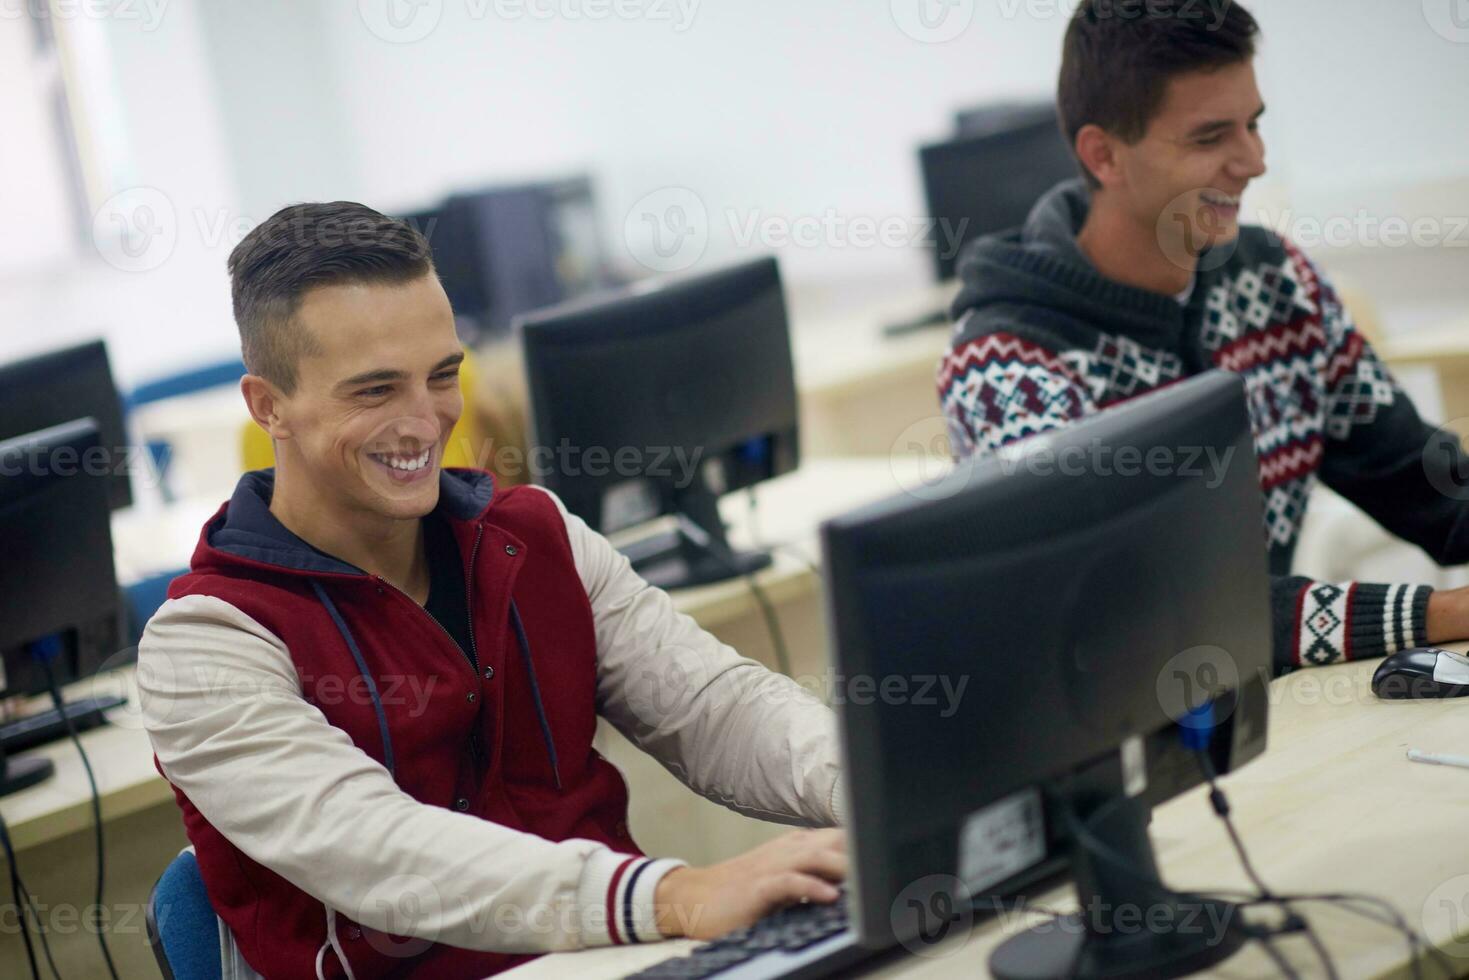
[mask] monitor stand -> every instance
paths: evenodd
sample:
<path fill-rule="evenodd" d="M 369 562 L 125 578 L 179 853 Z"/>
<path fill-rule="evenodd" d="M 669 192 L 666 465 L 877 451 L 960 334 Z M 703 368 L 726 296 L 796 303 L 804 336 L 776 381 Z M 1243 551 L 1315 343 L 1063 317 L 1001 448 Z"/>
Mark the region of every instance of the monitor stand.
<path fill-rule="evenodd" d="M 710 584 L 750 574 L 771 565 L 771 555 L 761 552 L 737 552 L 730 547 L 718 508 L 718 497 L 700 484 L 675 494 L 673 516 L 677 525 L 672 531 L 634 542 L 621 549 L 631 560 L 635 571 L 652 585 L 667 590 Z"/>
<path fill-rule="evenodd" d="M 1233 955 L 1249 938 L 1240 907 L 1233 903 L 1195 898 L 1160 886 L 1153 847 L 1147 831 L 1149 808 L 1138 799 L 1096 799 L 1082 822 L 1092 840 L 1075 840 L 1072 862 L 1081 913 L 1038 925 L 1009 939 L 992 953 L 989 965 L 995 980 L 1050 980 L 1071 977 L 1083 980 L 1167 980 L 1200 971 Z"/>
<path fill-rule="evenodd" d="M 24 790 L 49 778 L 54 774 L 55 768 L 53 761 L 43 757 L 32 756 L 7 758 L 3 748 L 0 748 L 0 798 Z"/>

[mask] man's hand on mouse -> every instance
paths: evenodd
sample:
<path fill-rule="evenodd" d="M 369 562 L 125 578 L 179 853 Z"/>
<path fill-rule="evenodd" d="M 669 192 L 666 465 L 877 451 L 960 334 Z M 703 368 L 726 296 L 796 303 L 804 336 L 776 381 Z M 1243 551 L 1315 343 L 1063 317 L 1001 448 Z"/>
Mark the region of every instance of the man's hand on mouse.
<path fill-rule="evenodd" d="M 658 929 L 668 939 L 682 936 L 708 940 L 749 925 L 781 907 L 803 901 L 831 903 L 840 895 L 836 886 L 846 878 L 848 864 L 845 832 L 839 828 L 790 832 L 728 861 L 702 868 L 684 867 L 673 870 L 660 881 L 655 896 Z"/>

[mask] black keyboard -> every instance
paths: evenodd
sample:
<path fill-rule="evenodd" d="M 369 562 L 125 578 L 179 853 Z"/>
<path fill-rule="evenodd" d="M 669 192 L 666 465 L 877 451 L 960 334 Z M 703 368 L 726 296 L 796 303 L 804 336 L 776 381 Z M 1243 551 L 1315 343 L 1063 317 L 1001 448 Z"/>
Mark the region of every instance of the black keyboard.
<path fill-rule="evenodd" d="M 34 748 L 68 737 L 68 729 L 61 713 L 53 707 L 0 725 L 0 745 L 7 755 Z M 94 697 L 63 702 L 64 709 L 74 728 L 79 732 L 106 724 L 105 711 L 126 703 L 126 698 L 116 696 Z"/>
<path fill-rule="evenodd" d="M 704 978 L 712 976 L 801 978 L 822 976 L 866 957 L 866 951 L 859 947 L 849 925 L 845 893 L 835 903 L 794 905 L 770 915 L 751 926 L 728 934 L 694 950 L 691 954 L 665 960 L 629 977 L 655 980 Z"/>

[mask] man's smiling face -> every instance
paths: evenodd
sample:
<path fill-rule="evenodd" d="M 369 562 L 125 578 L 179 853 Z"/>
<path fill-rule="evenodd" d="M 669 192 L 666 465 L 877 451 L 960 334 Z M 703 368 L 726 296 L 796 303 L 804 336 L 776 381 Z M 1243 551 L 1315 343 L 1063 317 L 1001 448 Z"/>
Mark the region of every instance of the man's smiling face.
<path fill-rule="evenodd" d="M 314 351 L 300 358 L 295 390 L 277 401 L 279 419 L 290 435 L 277 449 L 292 454 L 292 464 L 330 511 L 400 520 L 422 517 L 437 505 L 442 454 L 463 407 L 458 378 L 463 352 L 456 335 L 451 305 L 433 272 L 401 282 L 353 283 L 318 286 L 304 293 L 295 312 L 296 328 L 308 332 Z"/>
<path fill-rule="evenodd" d="M 1258 123 L 1264 109 L 1252 62 L 1178 75 L 1169 81 L 1163 102 L 1140 141 L 1116 148 L 1121 179 L 1108 189 L 1118 191 L 1125 208 L 1139 225 L 1156 228 L 1166 253 L 1180 248 L 1195 253 L 1203 246 L 1225 244 L 1238 238 L 1241 198 L 1252 180 L 1266 173 L 1265 150 Z"/>

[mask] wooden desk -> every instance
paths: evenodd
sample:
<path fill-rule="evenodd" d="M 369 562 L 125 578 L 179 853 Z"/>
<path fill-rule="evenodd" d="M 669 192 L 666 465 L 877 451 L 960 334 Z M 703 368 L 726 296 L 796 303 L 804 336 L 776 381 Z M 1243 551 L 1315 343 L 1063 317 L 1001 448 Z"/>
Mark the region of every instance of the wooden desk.
<path fill-rule="evenodd" d="M 1272 684 L 1268 752 L 1223 781 L 1248 852 L 1268 885 L 1281 892 L 1361 891 L 1387 899 L 1464 973 L 1469 973 L 1469 837 L 1463 830 L 1469 814 L 1469 772 L 1407 762 L 1407 748 L 1462 753 L 1469 730 L 1469 701 L 1382 702 L 1369 692 L 1375 662 L 1300 672 Z M 1177 888 L 1248 889 L 1248 884 L 1223 829 L 1200 788 L 1157 809 L 1152 834 L 1165 878 Z M 1321 904 L 1299 906 L 1317 929 L 1344 978 L 1382 978 L 1407 976 L 1407 945 L 1397 932 Z M 904 957 L 859 975 L 928 979 L 985 977 L 988 955 L 1000 942 L 1030 922 L 990 920 L 960 931 L 922 957 Z M 683 942 L 550 955 L 506 975 L 523 980 L 574 975 L 586 980 L 624 975 L 691 947 Z M 1257 944 L 1253 944 L 1204 976 L 1243 980 L 1278 975 Z M 1323 971 L 1303 937 L 1277 940 L 1276 947 L 1304 976 L 1321 976 Z M 1075 906 L 1069 887 L 1033 897 L 1036 903 L 1064 909 Z M 1424 968 L 1425 977 L 1440 976 L 1431 964 Z"/>
<path fill-rule="evenodd" d="M 812 456 L 883 456 L 915 440 L 927 444 L 943 431 L 935 379 L 939 361 L 948 348 L 950 333 L 948 324 L 931 326 L 897 337 L 884 337 L 884 325 L 909 319 L 929 310 L 946 310 L 959 289 L 955 281 L 909 291 L 871 307 L 845 313 L 827 312 L 793 319 L 792 341 L 801 405 L 801 432 L 803 451 Z"/>

